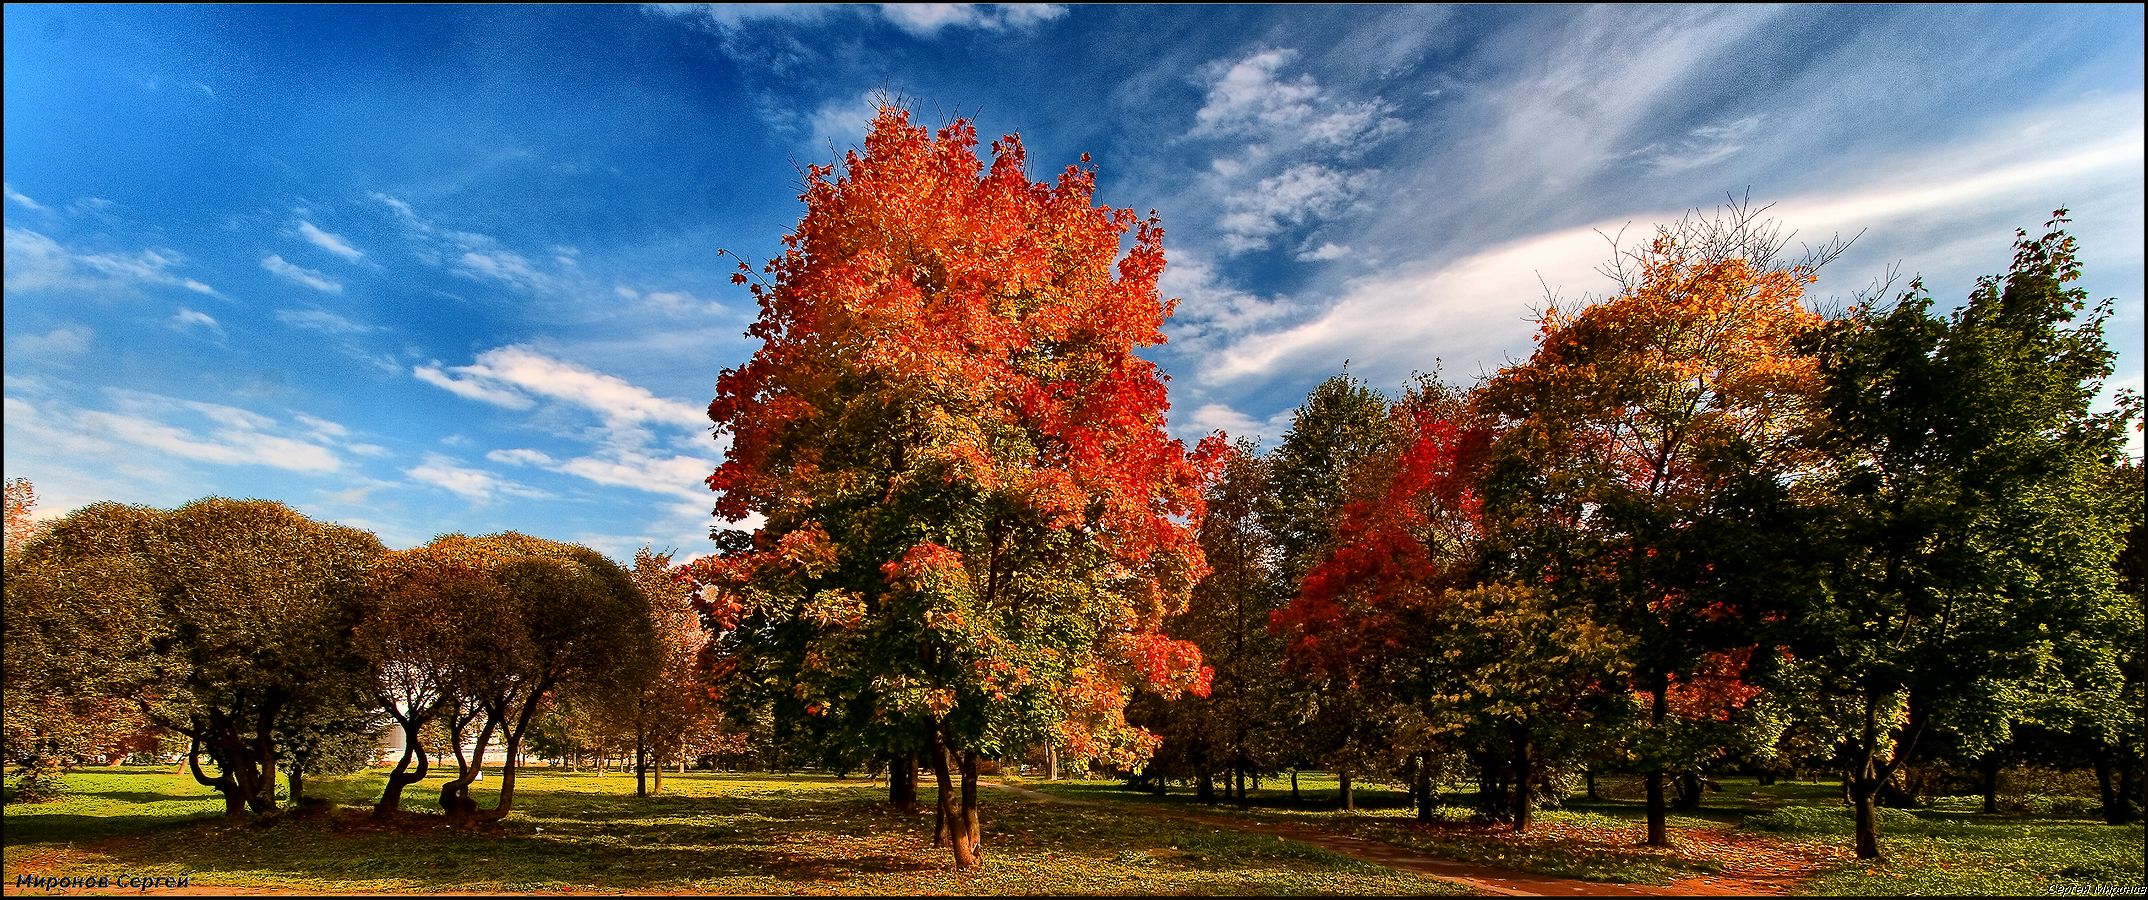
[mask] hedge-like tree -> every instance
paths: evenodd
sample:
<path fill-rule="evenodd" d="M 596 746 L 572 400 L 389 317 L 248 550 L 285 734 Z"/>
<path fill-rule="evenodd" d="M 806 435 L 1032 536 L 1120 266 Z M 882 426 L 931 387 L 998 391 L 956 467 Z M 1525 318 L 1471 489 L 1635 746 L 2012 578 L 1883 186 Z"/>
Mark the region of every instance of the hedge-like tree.
<path fill-rule="evenodd" d="M 762 312 L 748 333 L 763 342 L 749 362 L 721 374 L 709 413 L 730 447 L 710 481 L 721 517 L 766 516 L 748 548 L 699 567 L 700 578 L 722 589 L 724 645 L 743 685 L 760 690 L 778 718 L 885 752 L 925 751 L 940 784 L 940 817 L 959 869 L 980 861 L 975 780 L 981 758 L 1055 742 L 1077 755 L 1125 762 L 1147 754 L 1155 739 L 1123 722 L 1125 691 L 1137 681 L 1174 691 L 1206 681 L 1196 649 L 1159 632 L 1205 570 L 1194 534 L 1206 471 L 1221 441 L 1192 456 L 1164 433 L 1165 381 L 1136 351 L 1158 343 L 1171 306 L 1155 290 L 1164 262 L 1161 227 L 1126 210 L 1092 205 L 1094 173 L 1070 165 L 1053 184 L 1030 182 L 1018 138 L 994 141 L 989 166 L 978 158 L 974 128 L 959 119 L 933 133 L 886 105 L 839 177 L 831 165 L 807 170 L 804 217 L 752 289 Z"/>
<path fill-rule="evenodd" d="M 358 586 L 366 566 L 383 549 L 370 533 L 308 519 L 278 502 L 211 497 L 168 511 L 100 502 L 72 512 L 26 543 L 7 573 L 10 659 L 32 647 L 55 681 L 134 702 L 150 722 L 190 738 L 189 764 L 197 779 L 225 795 L 227 815 L 268 814 L 276 810 L 275 783 L 281 752 L 278 736 L 347 722 L 352 708 L 314 687 L 343 679 L 363 666 L 348 640 L 358 613 Z M 200 763 L 205 753 L 221 771 L 211 778 Z"/>

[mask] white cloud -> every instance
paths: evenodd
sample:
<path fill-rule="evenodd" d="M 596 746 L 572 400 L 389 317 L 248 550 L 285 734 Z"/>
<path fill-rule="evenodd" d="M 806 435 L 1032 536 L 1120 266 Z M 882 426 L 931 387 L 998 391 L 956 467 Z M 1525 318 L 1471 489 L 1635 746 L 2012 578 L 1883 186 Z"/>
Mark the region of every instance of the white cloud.
<path fill-rule="evenodd" d="M 302 309 L 290 308 L 278 309 L 275 313 L 276 318 L 287 326 L 309 330 L 331 335 L 341 335 L 362 333 L 377 330 L 373 327 L 357 323 L 337 314 L 315 307 Z"/>
<path fill-rule="evenodd" d="M 1065 7 L 1054 4 L 959 4 L 937 3 L 885 3 L 878 6 L 881 16 L 906 31 L 919 37 L 932 37 L 945 28 L 955 27 L 994 31 L 1026 28 L 1063 16 Z"/>
<path fill-rule="evenodd" d="M 455 378 L 433 367 L 420 367 L 417 377 L 467 397 L 514 408 L 527 408 L 533 395 L 584 408 L 616 427 L 652 423 L 696 431 L 708 426 L 705 412 L 696 406 L 658 396 L 624 379 L 548 356 L 524 345 L 509 345 L 480 353 L 471 365 L 449 368 Z"/>
<path fill-rule="evenodd" d="M 1303 250 L 1294 256 L 1298 261 L 1329 261 L 1346 257 L 1352 253 L 1351 248 L 1330 242 L 1326 242 L 1315 248 Z"/>
<path fill-rule="evenodd" d="M 1369 171 L 1344 172 L 1316 163 L 1299 163 L 1277 174 L 1260 180 L 1252 190 L 1229 194 L 1224 201 L 1225 212 L 1218 222 L 1226 250 L 1233 252 L 1262 248 L 1287 226 L 1301 225 L 1334 216 L 1346 208 L 1369 187 L 1374 176 Z"/>
<path fill-rule="evenodd" d="M 88 348 L 93 333 L 89 328 L 79 325 L 66 325 L 41 334 L 30 334 L 10 335 L 7 340 L 12 355 L 59 357 L 80 354 Z"/>
<path fill-rule="evenodd" d="M 758 24 L 791 23 L 812 24 L 837 14 L 876 15 L 916 37 L 931 37 L 948 28 L 965 28 L 988 31 L 1021 30 L 1064 15 L 1065 7 L 1057 4 L 960 4 L 926 3 L 853 4 L 849 5 L 772 3 L 768 4 L 649 4 L 644 7 L 658 13 L 706 22 L 725 32 L 737 32 Z"/>
<path fill-rule="evenodd" d="M 352 246 L 340 236 L 323 230 L 308 221 L 300 220 L 297 225 L 297 229 L 302 238 L 316 246 L 354 263 L 364 257 L 364 253 Z"/>
<path fill-rule="evenodd" d="M 1504 357 L 1527 355 L 1532 328 L 1528 312 L 1543 299 L 1544 286 L 1570 293 L 1612 286 L 1597 270 L 1611 255 L 1603 234 L 1615 234 L 1630 223 L 1669 222 L 1677 212 L 1658 210 L 1525 237 L 1448 262 L 1430 262 L 1352 281 L 1316 317 L 1276 330 L 1246 335 L 1209 359 L 1200 378 L 1210 384 L 1256 379 L 1348 357 L 1365 364 L 1370 380 L 1391 382 L 1413 369 L 1430 369 L 1430 347 L 1446 355 L 1447 362 L 1496 368 Z M 1850 234 L 1930 215 L 1958 216 L 2026 194 L 2043 195 L 2072 179 L 2137 175 L 2144 161 L 2143 133 L 2138 125 L 2054 157 L 2005 153 L 2015 136 L 2001 133 L 1970 149 L 1949 149 L 1936 156 L 1896 160 L 1873 170 L 1894 174 L 1883 182 L 1850 185 L 1779 201 L 1767 215 L 1808 234 Z"/>
<path fill-rule="evenodd" d="M 487 459 L 504 464 L 546 466 L 556 462 L 547 454 L 533 449 L 518 448 L 489 451 L 486 455 Z"/>
<path fill-rule="evenodd" d="M 457 460 L 438 453 L 428 453 L 422 464 L 405 471 L 406 475 L 416 481 L 443 489 L 479 503 L 485 503 L 502 494 L 528 498 L 545 498 L 549 495 L 500 477 L 492 472 L 460 466 Z"/>
<path fill-rule="evenodd" d="M 1308 73 L 1286 78 L 1281 73 L 1299 54 L 1288 47 L 1259 50 L 1234 61 L 1212 63 L 1207 69 L 1207 94 L 1187 138 L 1221 142 L 1224 148 L 1200 179 L 1200 189 L 1218 210 L 1216 224 L 1224 251 L 1235 253 L 1264 248 L 1289 228 L 1312 225 L 1347 212 L 1372 184 L 1377 174 L 1347 163 L 1406 127 L 1384 99 L 1347 100 L 1338 97 Z"/>
<path fill-rule="evenodd" d="M 445 389 L 465 398 L 517 410 L 530 409 L 535 401 L 514 390 L 497 386 L 482 380 L 471 378 L 457 379 L 445 373 L 435 365 L 413 367 L 412 375 L 418 379 Z M 459 367 L 453 371 L 466 371 L 466 367 Z"/>
<path fill-rule="evenodd" d="M 67 416 L 64 410 L 49 418 L 73 421 L 84 437 L 120 442 L 186 459 L 228 465 L 254 465 L 306 473 L 339 471 L 343 463 L 330 448 L 295 435 L 304 429 L 293 429 L 259 413 L 226 405 L 184 400 L 139 392 L 110 390 L 117 403 L 113 411 L 81 410 Z M 189 414 L 209 423 L 205 426 L 168 420 Z"/>
<path fill-rule="evenodd" d="M 269 272 L 294 283 L 325 293 L 341 294 L 343 290 L 343 285 L 317 271 L 309 269 L 287 262 L 279 255 L 271 255 L 261 260 L 261 266 Z"/>
<path fill-rule="evenodd" d="M 49 209 L 31 198 L 17 191 L 10 182 L 3 185 L 6 199 L 33 211 L 44 212 L 49 212 Z"/>
<path fill-rule="evenodd" d="M 1644 164 L 1657 173 L 1674 173 L 1696 168 L 1727 158 L 1743 149 L 1761 123 L 1760 116 L 1747 116 L 1729 122 L 1699 126 L 1674 142 L 1656 142 L 1628 154 L 1639 159 Z"/>
<path fill-rule="evenodd" d="M 877 114 L 883 94 L 875 88 L 852 97 L 829 100 L 818 106 L 808 119 L 810 151 L 816 155 L 832 149 L 839 160 L 846 149 L 862 147 L 866 131 Z"/>
<path fill-rule="evenodd" d="M 83 252 L 69 248 L 40 232 L 8 225 L 5 229 L 5 289 L 10 292 L 73 291 L 93 293 L 126 291 L 145 286 L 173 286 L 209 296 L 222 296 L 209 285 L 171 272 L 185 261 L 175 250 L 151 249 L 132 254 Z"/>
<path fill-rule="evenodd" d="M 212 317 L 204 313 L 180 306 L 169 321 L 170 325 L 176 330 L 183 331 L 198 329 L 212 333 L 219 337 L 225 335 L 222 326 Z"/>
<path fill-rule="evenodd" d="M 526 257 L 512 251 L 494 248 L 490 249 L 465 251 L 456 261 L 458 271 L 469 276 L 492 279 L 526 291 L 542 291 L 555 286 L 554 276 L 538 271 Z"/>

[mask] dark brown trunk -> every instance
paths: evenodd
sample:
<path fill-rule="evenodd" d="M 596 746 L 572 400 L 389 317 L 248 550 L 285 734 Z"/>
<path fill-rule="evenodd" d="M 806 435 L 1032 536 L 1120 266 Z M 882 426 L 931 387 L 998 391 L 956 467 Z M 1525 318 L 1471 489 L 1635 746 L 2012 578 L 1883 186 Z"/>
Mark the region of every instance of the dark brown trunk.
<path fill-rule="evenodd" d="M 1997 798 L 1998 775 L 2001 767 L 1998 755 L 1994 752 L 1981 761 L 1982 799 L 1982 811 L 1987 814 L 1994 814 L 1998 813 Z"/>
<path fill-rule="evenodd" d="M 965 751 L 961 761 L 962 782 L 961 789 L 961 829 L 956 836 L 958 865 L 961 858 L 959 849 L 966 842 L 969 852 L 969 868 L 981 865 L 982 833 L 978 784 L 980 757 L 975 751 Z"/>
<path fill-rule="evenodd" d="M 1646 790 L 1647 842 L 1648 846 L 1670 846 L 1667 831 L 1667 806 L 1665 794 L 1665 773 L 1659 769 L 1645 773 Z"/>
<path fill-rule="evenodd" d="M 889 769 L 889 803 L 896 809 L 906 814 L 915 812 L 917 801 L 917 767 L 914 753 L 902 753 L 892 756 Z"/>
<path fill-rule="evenodd" d="M 1879 730 L 1877 710 L 1879 701 L 1876 692 L 1868 692 L 1864 706 L 1857 757 L 1853 762 L 1852 774 L 1848 780 L 1855 821 L 1855 854 L 1858 859 L 1880 859 L 1876 808 L 1876 796 L 1884 779 L 1877 756 L 1877 741 Z"/>
<path fill-rule="evenodd" d="M 1647 846 L 1669 846 L 1667 827 L 1667 811 L 1664 793 L 1664 771 L 1658 766 L 1650 769 L 1646 775 L 1646 793 Z M 1650 725 L 1652 739 L 1658 739 L 1667 713 L 1667 680 L 1659 678 L 1652 691 Z"/>
<path fill-rule="evenodd" d="M 941 737 L 935 728 L 930 754 L 937 785 L 933 847 L 948 847 L 950 824 L 954 811 L 954 786 L 949 754 Z"/>
<path fill-rule="evenodd" d="M 1343 811 L 1355 811 L 1354 795 L 1350 771 L 1343 769 L 1339 771 L 1339 790 L 1340 806 Z"/>
<path fill-rule="evenodd" d="M 242 819 L 246 816 L 247 806 L 236 780 L 227 769 L 214 779 L 207 776 L 200 762 L 201 740 L 197 737 L 190 739 L 187 760 L 189 771 L 199 784 L 220 791 L 225 801 L 225 814 L 227 818 Z"/>
<path fill-rule="evenodd" d="M 1511 727 L 1512 737 L 1512 761 L 1514 782 L 1512 816 L 1513 831 L 1518 833 L 1524 832 L 1530 823 L 1531 805 L 1531 783 L 1533 777 L 1529 727 L 1526 723 L 1516 723 Z"/>
<path fill-rule="evenodd" d="M 382 819 L 398 812 L 403 791 L 408 785 L 423 781 L 429 770 L 429 758 L 423 748 L 418 735 L 422 720 L 397 714 L 392 704 L 386 704 L 401 726 L 404 739 L 404 751 L 396 766 L 388 775 L 383 794 L 375 806 L 373 815 Z M 415 771 L 411 768 L 415 760 Z"/>
<path fill-rule="evenodd" d="M 1598 784 L 1597 774 L 1594 768 L 1590 766 L 1584 773 L 1586 788 L 1586 799 L 1590 801 L 1600 801 L 1601 797 Z"/>
<path fill-rule="evenodd" d="M 289 803 L 292 809 L 302 808 L 304 797 L 304 775 L 302 765 L 294 760 L 290 766 L 286 777 L 289 787 Z"/>
<path fill-rule="evenodd" d="M 1299 785 L 1299 771 L 1294 767 L 1290 771 L 1291 780 L 1292 801 L 1294 805 L 1298 804 L 1301 800 Z"/>

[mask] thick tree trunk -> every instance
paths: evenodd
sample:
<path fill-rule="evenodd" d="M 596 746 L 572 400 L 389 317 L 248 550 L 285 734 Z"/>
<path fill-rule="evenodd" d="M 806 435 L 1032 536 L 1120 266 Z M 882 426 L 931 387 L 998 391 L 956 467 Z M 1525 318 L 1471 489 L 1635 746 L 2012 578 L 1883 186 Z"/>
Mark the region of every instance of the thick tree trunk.
<path fill-rule="evenodd" d="M 200 763 L 201 740 L 197 737 L 190 739 L 187 763 L 190 772 L 197 782 L 220 792 L 225 800 L 225 816 L 231 819 L 244 819 L 247 813 L 245 798 L 228 768 L 218 777 L 213 779 L 207 776 Z"/>
<path fill-rule="evenodd" d="M 1299 785 L 1299 771 L 1294 767 L 1290 770 L 1291 780 L 1291 788 L 1293 805 L 1298 804 L 1301 800 Z"/>
<path fill-rule="evenodd" d="M 1216 802 L 1214 794 L 1213 777 L 1205 762 L 1196 762 L 1196 800 L 1201 803 L 1212 805 Z"/>
<path fill-rule="evenodd" d="M 440 805 L 444 814 L 453 822 L 460 823 L 474 816 L 478 810 L 476 802 L 470 793 L 470 785 L 481 775 L 484 755 L 497 724 L 488 715 L 472 750 L 467 752 L 460 744 L 460 730 L 451 731 L 451 740 L 456 741 L 455 754 L 458 766 L 458 776 L 444 784 L 441 790 Z"/>
<path fill-rule="evenodd" d="M 962 832 L 957 836 L 959 848 L 961 841 L 966 839 L 970 857 L 970 867 L 981 865 L 981 852 L 982 836 L 978 781 L 980 765 L 980 755 L 974 751 L 965 751 L 961 763 L 962 781 L 961 792 L 961 810 Z"/>
<path fill-rule="evenodd" d="M 1512 760 L 1514 784 L 1512 813 L 1513 831 L 1517 833 L 1525 832 L 1530 822 L 1531 810 L 1531 790 L 1533 774 L 1529 726 L 1525 723 L 1516 723 L 1512 727 L 1513 756 Z"/>
<path fill-rule="evenodd" d="M 1597 773 L 1593 766 L 1585 769 L 1584 773 L 1586 788 L 1586 799 L 1590 801 L 1600 801 L 1601 797 L 1598 784 Z"/>
<path fill-rule="evenodd" d="M 1992 753 L 1980 762 L 1982 787 L 1982 812 L 1995 815 L 1998 811 L 1997 795 L 1998 776 L 2001 768 L 1998 753 Z"/>
<path fill-rule="evenodd" d="M 398 812 L 403 791 L 408 785 L 423 781 L 429 770 L 429 756 L 424 752 L 418 733 L 423 721 L 396 715 L 404 737 L 404 751 L 396 766 L 388 775 L 383 794 L 375 806 L 373 816 L 377 818 L 389 817 Z M 415 760 L 415 771 L 410 769 Z M 394 714 L 392 703 L 389 710 Z"/>
<path fill-rule="evenodd" d="M 1877 739 L 1879 734 L 1878 713 L 1879 698 L 1876 693 L 1868 692 L 1864 706 L 1858 749 L 1849 781 L 1849 785 L 1855 820 L 1854 839 L 1855 854 L 1858 859 L 1880 859 L 1881 855 L 1878 844 L 1877 795 L 1886 775 L 1877 757 Z"/>
<path fill-rule="evenodd" d="M 1669 846 L 1667 831 L 1667 806 L 1665 794 L 1665 773 L 1659 769 L 1648 771 L 1645 777 L 1646 790 L 1647 844 L 1651 846 Z"/>
<path fill-rule="evenodd" d="M 950 822 L 954 812 L 954 785 L 949 756 L 941 738 L 935 728 L 930 755 L 936 780 L 937 792 L 935 808 L 933 847 L 947 847 L 949 840 Z"/>
<path fill-rule="evenodd" d="M 1419 783 L 1418 775 L 1421 769 L 1420 754 L 1413 753 L 1408 756 L 1404 773 L 1404 777 L 1408 795 L 1407 802 L 1412 809 L 1419 805 L 1420 798 L 1418 793 Z"/>
<path fill-rule="evenodd" d="M 917 799 L 917 767 L 914 753 L 902 753 L 892 756 L 889 769 L 889 802 L 896 809 L 905 813 L 915 813 Z"/>
<path fill-rule="evenodd" d="M 1667 812 L 1664 793 L 1664 782 L 1665 774 L 1660 765 L 1651 768 L 1646 775 L 1646 792 L 1647 846 L 1670 846 L 1667 830 Z M 1668 711 L 1667 700 L 1667 680 L 1659 679 L 1652 690 L 1650 728 L 1652 734 L 1659 734 Z"/>
<path fill-rule="evenodd" d="M 291 808 L 298 809 L 302 807 L 304 799 L 304 776 L 302 764 L 295 760 L 290 765 L 286 777 L 289 788 L 289 803 Z"/>
<path fill-rule="evenodd" d="M 1693 811 L 1701 808 L 1703 787 L 1701 776 L 1698 771 L 1689 769 L 1679 773 L 1676 790 L 1676 800 L 1673 808 L 1682 811 Z"/>
<path fill-rule="evenodd" d="M 1339 788 L 1340 808 L 1345 811 L 1355 811 L 1355 805 L 1351 774 L 1348 769 L 1341 769 L 1339 773 Z"/>
<path fill-rule="evenodd" d="M 1047 744 L 1045 758 L 1045 778 L 1049 781 L 1055 781 L 1059 779 L 1059 759 L 1057 747 L 1053 744 Z"/>

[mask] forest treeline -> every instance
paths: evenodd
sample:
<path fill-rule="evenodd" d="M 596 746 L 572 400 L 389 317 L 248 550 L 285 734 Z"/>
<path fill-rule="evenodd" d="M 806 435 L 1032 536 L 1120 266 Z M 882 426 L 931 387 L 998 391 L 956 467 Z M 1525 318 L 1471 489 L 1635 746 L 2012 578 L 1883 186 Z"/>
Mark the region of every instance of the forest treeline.
<path fill-rule="evenodd" d="M 1312 389 L 1276 446 L 1168 438 L 1166 378 L 1139 351 L 1164 342 L 1163 231 L 1157 218 L 1094 203 L 1095 172 L 1079 165 L 1032 183 L 1019 137 L 995 140 L 985 160 L 966 120 L 929 130 L 884 106 L 859 151 L 805 173 L 805 214 L 774 261 L 737 270 L 760 307 L 753 358 L 720 374 L 709 413 L 728 449 L 709 481 L 719 519 L 712 554 L 681 564 L 648 549 L 624 566 L 590 549 L 519 534 L 447 535 L 405 551 L 268 501 L 209 498 L 169 510 L 100 502 L 31 529 L 26 485 L 10 484 L 6 604 L 7 752 L 31 795 L 59 764 L 178 734 L 197 780 L 223 793 L 231 816 L 276 814 L 279 772 L 297 801 L 305 774 L 363 762 L 383 724 L 403 735 L 377 813 L 453 757 L 438 804 L 456 822 L 508 815 L 519 761 L 533 751 L 566 762 L 631 746 L 640 775 L 693 758 L 887 772 L 890 803 L 914 809 L 920 770 L 937 780 L 935 841 L 967 869 L 983 858 L 977 779 L 995 763 L 1029 758 L 1122 775 L 1154 791 L 1188 780 L 1203 799 L 1243 798 L 1246 780 L 1316 767 L 1358 780 L 1402 781 L 1427 816 L 1442 785 L 1469 782 L 1480 816 L 1527 829 L 1532 811 L 1617 772 L 1645 781 L 1649 843 L 1666 843 L 1669 808 L 1699 802 L 1710 772 L 1838 771 L 1855 814 L 1858 855 L 1879 855 L 1878 805 L 1915 802 L 1922 778 L 1994 772 L 2013 760 L 2095 770 L 2107 821 L 2131 822 L 2142 808 L 2142 470 L 2124 451 L 2142 407 L 2130 392 L 2096 410 L 2115 358 L 2104 337 L 2112 306 L 2088 299 L 2063 209 L 1957 306 L 1941 312 L 1919 283 L 1873 290 L 1824 315 L 1808 292 L 1839 243 L 1794 258 L 1762 207 L 1690 216 L 1613 253 L 1607 297 L 1545 307 L 1531 355 L 1467 385 L 1421 374 L 1392 397 L 1342 373 Z M 468 789 L 491 746 L 505 752 L 497 806 L 479 810 Z"/>

